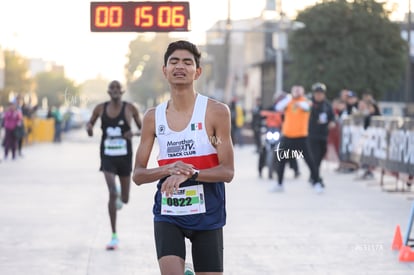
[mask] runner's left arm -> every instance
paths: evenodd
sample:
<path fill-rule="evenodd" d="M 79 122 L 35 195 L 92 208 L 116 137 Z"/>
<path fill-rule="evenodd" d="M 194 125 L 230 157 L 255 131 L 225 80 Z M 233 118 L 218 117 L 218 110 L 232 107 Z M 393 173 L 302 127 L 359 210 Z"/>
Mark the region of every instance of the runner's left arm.
<path fill-rule="evenodd" d="M 142 125 L 138 110 L 133 104 L 128 103 L 128 108 L 131 113 L 131 115 L 135 122 L 139 130 L 141 130 Z M 124 138 L 131 139 L 134 135 L 138 136 L 140 135 L 139 132 L 135 133 L 132 132 L 132 129 L 130 130 L 124 134 Z"/>
<path fill-rule="evenodd" d="M 231 131 L 230 112 L 227 106 L 221 103 L 211 103 L 212 107 L 209 118 L 211 119 L 215 132 L 215 144 L 213 144 L 217 150 L 219 165 L 212 168 L 200 170 L 197 181 L 208 182 L 229 182 L 233 179 L 234 173 L 234 161 L 233 146 L 231 138 Z"/>

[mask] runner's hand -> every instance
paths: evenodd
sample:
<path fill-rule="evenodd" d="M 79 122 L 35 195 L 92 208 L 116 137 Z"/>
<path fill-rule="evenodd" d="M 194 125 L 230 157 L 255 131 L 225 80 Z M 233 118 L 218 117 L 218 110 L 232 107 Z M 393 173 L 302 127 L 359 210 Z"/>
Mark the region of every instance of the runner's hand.
<path fill-rule="evenodd" d="M 93 135 L 93 127 L 89 122 L 87 125 L 87 130 L 86 128 L 88 135 L 88 136 L 92 137 Z"/>
<path fill-rule="evenodd" d="M 188 177 L 193 174 L 193 166 L 189 164 L 187 164 L 181 161 L 176 161 L 178 162 L 173 163 L 168 166 L 168 172 L 171 176 L 174 175 L 184 175 Z"/>
<path fill-rule="evenodd" d="M 161 193 L 166 193 L 164 194 L 168 197 L 171 197 L 175 191 L 179 189 L 180 184 L 188 180 L 188 176 L 184 175 L 173 175 L 169 177 L 163 182 L 163 183 L 161 187 Z"/>
<path fill-rule="evenodd" d="M 131 139 L 133 136 L 133 135 L 132 131 L 128 131 L 124 133 L 123 137 L 127 139 Z"/>

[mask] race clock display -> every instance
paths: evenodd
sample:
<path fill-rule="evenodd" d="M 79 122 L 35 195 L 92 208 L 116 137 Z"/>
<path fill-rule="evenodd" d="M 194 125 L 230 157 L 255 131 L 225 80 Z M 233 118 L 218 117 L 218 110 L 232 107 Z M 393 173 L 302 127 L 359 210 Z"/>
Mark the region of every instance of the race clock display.
<path fill-rule="evenodd" d="M 167 2 L 91 2 L 90 10 L 91 14 L 91 31 L 94 32 L 177 32 L 190 30 L 190 13 L 189 2 L 173 2 L 169 1 Z"/>

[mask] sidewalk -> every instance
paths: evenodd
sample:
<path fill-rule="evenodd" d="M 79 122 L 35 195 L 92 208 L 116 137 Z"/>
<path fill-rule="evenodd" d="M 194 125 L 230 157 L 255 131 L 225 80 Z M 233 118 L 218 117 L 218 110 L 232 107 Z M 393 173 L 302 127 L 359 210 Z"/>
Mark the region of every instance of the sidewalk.
<path fill-rule="evenodd" d="M 286 191 L 280 194 L 267 192 L 273 182 L 265 179 L 258 179 L 256 169 L 257 158 L 252 147 L 235 148 L 236 176 L 232 183 L 227 185 L 227 204 L 228 218 L 225 230 L 225 274 L 241 275 L 246 274 L 391 274 L 414 274 L 414 264 L 398 263 L 398 253 L 390 250 L 396 224 L 401 224 L 404 234 L 411 205 L 404 195 L 382 193 L 378 187 L 354 181 L 355 175 L 335 174 L 329 165 L 324 165 L 323 175 L 327 186 L 326 194 L 316 195 L 307 182 L 308 171 L 301 162 L 302 178 L 294 180 L 292 171 L 287 171 Z M 159 274 L 155 253 L 152 224 L 152 207 L 155 185 L 132 186 L 130 203 L 119 212 L 118 225 L 121 243 L 119 251 L 109 252 L 104 249 L 110 237 L 109 222 L 106 209 L 107 191 L 102 174 L 98 172 L 99 164 L 99 138 L 88 139 L 82 133 L 73 135 L 61 144 L 40 144 L 26 148 L 24 158 L 0 163 L 0 274 L 11 275 L 27 274 L 38 275 L 95 275 L 118 274 L 126 275 Z M 155 153 L 150 164 L 155 165 Z"/>

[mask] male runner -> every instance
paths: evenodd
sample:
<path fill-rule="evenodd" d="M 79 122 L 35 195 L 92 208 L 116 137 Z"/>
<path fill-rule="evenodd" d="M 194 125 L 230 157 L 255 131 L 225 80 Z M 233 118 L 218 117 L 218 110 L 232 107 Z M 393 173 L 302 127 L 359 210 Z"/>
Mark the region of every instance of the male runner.
<path fill-rule="evenodd" d="M 134 182 L 138 185 L 158 181 L 153 211 L 154 215 L 154 230 L 157 254 L 162 275 L 182 275 L 184 271 L 185 255 L 185 237 L 192 241 L 192 256 L 195 272 L 199 275 L 223 274 L 223 234 L 222 229 L 226 221 L 224 182 L 230 182 L 234 176 L 233 149 L 230 132 L 230 113 L 227 106 L 195 92 L 193 83 L 201 76 L 200 58 L 201 54 L 195 45 L 186 41 L 177 41 L 169 45 L 164 57 L 163 74 L 169 83 L 171 91 L 171 99 L 146 112 L 144 117 L 141 140 L 136 156 L 136 162 L 133 177 Z M 156 136 L 158 141 L 160 150 L 158 160 L 159 167 L 150 169 L 146 167 Z"/>
<path fill-rule="evenodd" d="M 116 211 L 122 207 L 122 202 L 127 203 L 129 199 L 130 179 L 132 168 L 132 146 L 131 139 L 133 135 L 130 127 L 132 118 L 140 130 L 141 128 L 141 122 L 137 108 L 130 103 L 124 102 L 121 99 L 123 92 L 120 82 L 116 81 L 112 81 L 109 85 L 108 93 L 111 101 L 102 103 L 96 106 L 87 125 L 87 131 L 89 136 L 93 136 L 93 127 L 98 118 L 101 118 L 102 139 L 101 140 L 100 150 L 101 164 L 100 169 L 104 174 L 109 192 L 109 198 L 108 207 L 112 231 L 112 236 L 111 240 L 107 246 L 108 250 L 116 249 L 119 242 L 116 229 Z M 121 187 L 121 202 L 119 196 L 116 186 L 116 174 L 119 178 Z"/>

